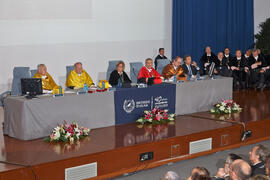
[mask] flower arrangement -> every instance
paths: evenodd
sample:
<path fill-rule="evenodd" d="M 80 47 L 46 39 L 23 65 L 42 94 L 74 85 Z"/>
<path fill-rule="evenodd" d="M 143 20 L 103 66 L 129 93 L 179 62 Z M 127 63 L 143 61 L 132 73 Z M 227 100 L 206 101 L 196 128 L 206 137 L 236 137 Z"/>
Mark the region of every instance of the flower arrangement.
<path fill-rule="evenodd" d="M 79 127 L 75 120 L 70 124 L 69 124 L 66 122 L 63 123 L 65 124 L 59 125 L 55 128 L 53 130 L 49 137 L 46 138 L 45 141 L 50 142 L 68 142 L 72 143 L 75 141 L 85 137 L 89 135 L 90 129 L 83 127 Z"/>
<path fill-rule="evenodd" d="M 228 114 L 240 112 L 242 111 L 242 109 L 239 104 L 236 103 L 232 100 L 222 100 L 222 102 L 214 105 L 214 108 L 213 108 L 209 111 L 213 114 Z"/>
<path fill-rule="evenodd" d="M 166 123 L 172 121 L 174 121 L 175 114 L 167 114 L 168 110 L 162 110 L 158 108 L 155 107 L 153 110 L 149 111 L 144 111 L 144 113 L 143 117 L 139 118 L 136 122 L 143 124 L 147 123 L 147 122 L 155 125 L 156 124 L 161 124 Z"/>

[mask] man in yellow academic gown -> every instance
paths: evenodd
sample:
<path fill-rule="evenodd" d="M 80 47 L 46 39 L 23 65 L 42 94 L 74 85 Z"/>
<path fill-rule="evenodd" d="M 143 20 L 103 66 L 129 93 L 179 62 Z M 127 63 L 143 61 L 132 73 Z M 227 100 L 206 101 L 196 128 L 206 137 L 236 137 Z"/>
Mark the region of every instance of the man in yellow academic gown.
<path fill-rule="evenodd" d="M 42 79 L 42 86 L 43 90 L 51 90 L 59 88 L 53 79 L 47 71 L 47 69 L 45 65 L 46 64 L 39 64 L 37 67 L 37 73 L 32 77 L 34 78 L 38 78 Z"/>
<path fill-rule="evenodd" d="M 87 84 L 87 88 L 88 87 L 94 84 L 91 78 L 87 72 L 82 68 L 82 63 L 80 62 L 78 62 L 74 64 L 74 70 L 73 70 L 70 72 L 66 81 L 66 86 L 70 88 L 75 89 L 83 88 L 85 83 Z"/>

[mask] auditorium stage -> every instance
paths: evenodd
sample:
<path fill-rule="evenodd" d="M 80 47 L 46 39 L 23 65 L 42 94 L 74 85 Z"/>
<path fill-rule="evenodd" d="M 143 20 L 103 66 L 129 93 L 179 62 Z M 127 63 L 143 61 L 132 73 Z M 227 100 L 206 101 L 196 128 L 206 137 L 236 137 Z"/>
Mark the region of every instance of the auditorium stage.
<path fill-rule="evenodd" d="M 234 92 L 233 99 L 243 107 L 243 113 L 221 116 L 217 116 L 204 112 L 178 116 L 173 124 L 163 125 L 154 127 L 149 125 L 140 126 L 134 123 L 97 129 L 92 130 L 87 138 L 73 144 L 73 145 L 61 143 L 48 144 L 41 139 L 29 141 L 23 141 L 8 137 L 3 135 L 1 127 L 0 138 L 1 147 L 0 152 L 0 179 L 65 179 L 65 168 L 73 167 L 91 163 L 97 162 L 97 174 L 99 179 L 106 179 L 122 175 L 122 174 L 141 170 L 154 167 L 173 162 L 205 155 L 219 151 L 254 143 L 265 140 L 270 139 L 270 135 L 269 131 L 270 125 L 270 89 L 263 92 L 251 90 L 245 91 Z M 242 121 L 245 125 L 247 130 L 252 130 L 252 136 L 243 142 L 241 140 L 241 135 L 243 131 Z M 140 154 L 153 151 L 153 159 L 140 162 Z"/>

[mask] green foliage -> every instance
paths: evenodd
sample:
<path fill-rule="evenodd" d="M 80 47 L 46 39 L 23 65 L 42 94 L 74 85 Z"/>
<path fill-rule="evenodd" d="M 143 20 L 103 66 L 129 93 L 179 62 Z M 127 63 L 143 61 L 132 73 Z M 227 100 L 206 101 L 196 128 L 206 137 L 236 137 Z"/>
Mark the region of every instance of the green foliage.
<path fill-rule="evenodd" d="M 256 48 L 261 49 L 261 52 L 264 54 L 270 54 L 270 18 L 267 19 L 267 20 L 259 25 L 260 30 L 258 34 L 255 35 L 256 41 Z"/>

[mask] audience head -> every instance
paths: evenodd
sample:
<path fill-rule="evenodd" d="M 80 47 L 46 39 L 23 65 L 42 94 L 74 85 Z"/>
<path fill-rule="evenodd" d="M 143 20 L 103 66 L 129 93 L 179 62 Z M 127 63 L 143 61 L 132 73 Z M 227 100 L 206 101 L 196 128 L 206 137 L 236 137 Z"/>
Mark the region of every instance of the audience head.
<path fill-rule="evenodd" d="M 151 58 L 147 58 L 145 61 L 145 66 L 149 69 L 153 68 L 152 67 L 153 61 Z"/>
<path fill-rule="evenodd" d="M 177 173 L 176 173 L 172 171 L 168 171 L 164 176 L 162 179 L 163 180 L 180 180 L 180 179 Z"/>
<path fill-rule="evenodd" d="M 206 54 L 211 54 L 211 47 L 210 46 L 206 46 L 205 50 Z"/>
<path fill-rule="evenodd" d="M 241 50 L 236 50 L 235 55 L 236 53 L 236 57 L 239 57 L 237 58 L 241 57 L 242 53 L 241 54 Z"/>
<path fill-rule="evenodd" d="M 249 164 L 245 161 L 241 159 L 238 159 L 236 160 L 231 164 L 229 174 L 231 179 L 234 180 L 248 180 L 250 178 L 251 174 L 251 168 Z"/>
<path fill-rule="evenodd" d="M 230 49 L 227 47 L 225 47 L 224 50 L 224 54 L 229 55 L 230 53 Z"/>
<path fill-rule="evenodd" d="M 125 68 L 125 63 L 123 61 L 119 61 L 116 66 L 116 70 L 119 72 L 123 72 Z"/>
<path fill-rule="evenodd" d="M 270 156 L 268 156 L 265 161 L 265 170 L 266 170 L 265 174 L 268 176 L 270 176 Z"/>
<path fill-rule="evenodd" d="M 74 69 L 77 74 L 81 74 L 83 69 L 82 67 L 82 63 L 80 62 L 76 62 L 74 65 Z"/>
<path fill-rule="evenodd" d="M 218 55 L 218 59 L 221 60 L 222 60 L 224 56 L 223 52 L 219 52 Z"/>
<path fill-rule="evenodd" d="M 252 50 L 252 53 L 253 57 L 257 57 L 258 55 L 258 51 L 259 50 L 256 49 Z"/>
<path fill-rule="evenodd" d="M 37 66 L 37 70 L 40 75 L 45 76 L 47 72 L 47 69 L 45 64 L 40 64 Z"/>
<path fill-rule="evenodd" d="M 181 57 L 177 56 L 174 58 L 173 64 L 174 66 L 179 67 L 181 65 L 182 59 Z"/>
<path fill-rule="evenodd" d="M 235 154 L 232 153 L 228 155 L 225 162 L 224 168 L 225 174 L 229 174 L 229 168 L 232 163 L 236 160 L 239 159 L 243 159 L 241 157 Z"/>
<path fill-rule="evenodd" d="M 270 177 L 268 177 L 264 175 L 258 174 L 260 175 L 256 175 L 250 178 L 249 180 L 270 180 Z"/>
<path fill-rule="evenodd" d="M 185 55 L 184 58 L 185 64 L 190 65 L 192 61 L 192 60 L 190 55 Z"/>
<path fill-rule="evenodd" d="M 159 48 L 159 54 L 163 56 L 164 56 L 165 52 L 165 49 L 163 48 Z"/>
<path fill-rule="evenodd" d="M 254 146 L 250 152 L 249 153 L 250 157 L 249 155 L 249 158 L 252 164 L 255 164 L 261 162 L 265 162 L 266 158 L 266 157 L 270 155 L 270 152 L 268 148 L 263 145 L 259 144 L 259 145 Z"/>
<path fill-rule="evenodd" d="M 193 169 L 189 178 L 187 179 L 190 180 L 211 180 L 209 171 L 206 168 L 202 167 L 197 167 Z"/>

